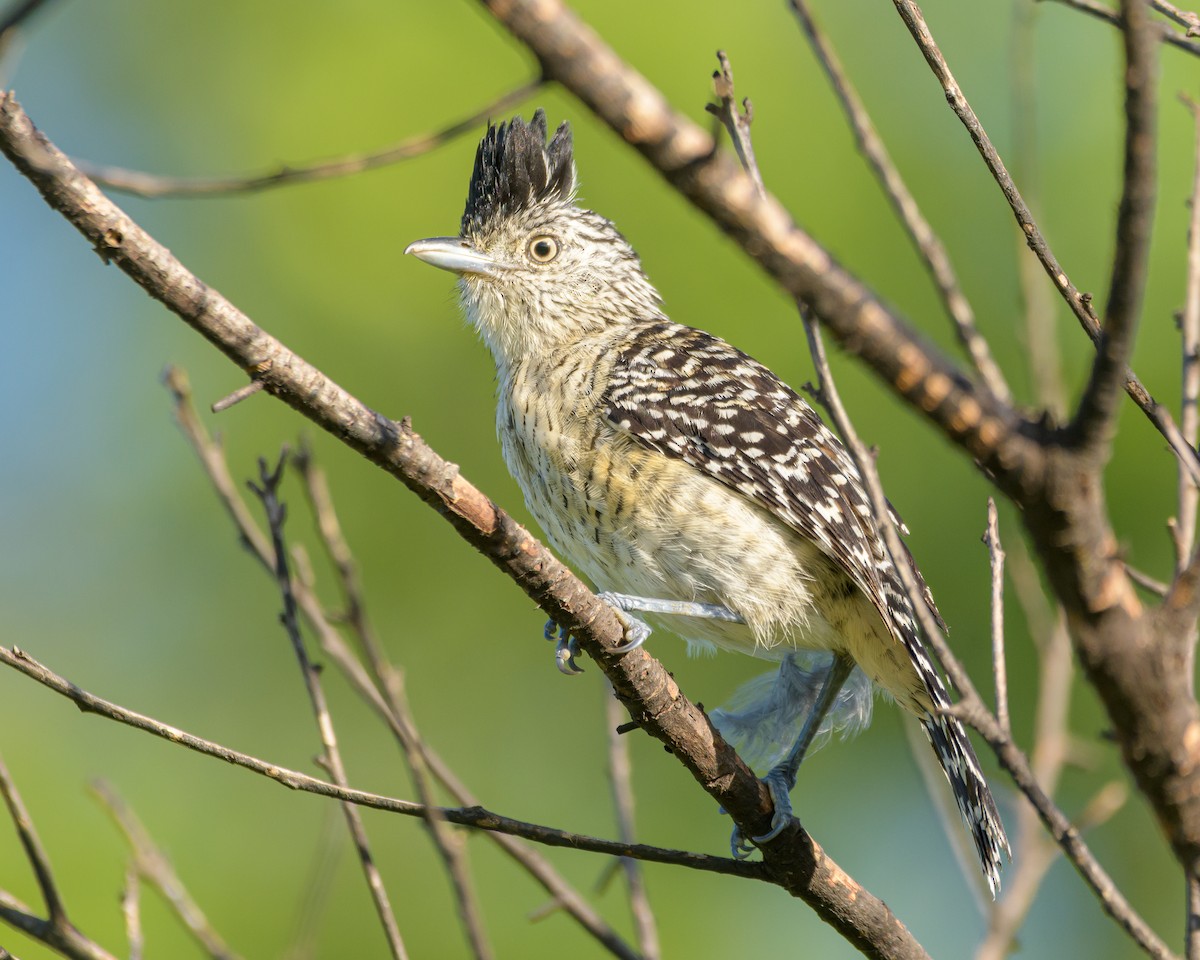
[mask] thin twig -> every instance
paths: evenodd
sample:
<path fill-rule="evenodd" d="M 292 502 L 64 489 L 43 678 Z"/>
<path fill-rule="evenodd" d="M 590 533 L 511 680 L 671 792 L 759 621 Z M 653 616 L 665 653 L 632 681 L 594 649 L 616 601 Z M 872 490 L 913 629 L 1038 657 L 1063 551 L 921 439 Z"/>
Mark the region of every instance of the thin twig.
<path fill-rule="evenodd" d="M 741 165 L 752 178 L 760 195 L 766 193 L 761 174 L 756 162 L 750 130 L 753 119 L 753 107 L 749 98 L 744 98 L 740 111 L 734 97 L 734 80 L 730 61 L 725 51 L 717 50 L 719 69 L 713 73 L 714 94 L 719 98 L 719 104 L 706 103 L 706 111 L 719 119 L 728 131 Z"/>
<path fill-rule="evenodd" d="M 33 871 L 48 914 L 49 922 L 56 927 L 69 925 L 66 910 L 55 880 L 48 856 L 41 842 L 31 818 L 2 759 L 0 759 L 0 795 L 4 800 L 28 861 Z"/>
<path fill-rule="evenodd" d="M 636 834 L 634 810 L 635 794 L 632 784 L 632 770 L 626 738 L 617 731 L 624 717 L 623 711 L 610 686 L 605 684 L 605 718 L 608 731 L 608 766 L 619 838 L 624 842 L 634 843 Z M 655 918 L 646 890 L 644 874 L 639 863 L 631 859 L 621 859 L 620 865 L 625 874 L 631 911 L 637 935 L 637 942 L 645 960 L 660 960 L 661 951 Z"/>
<path fill-rule="evenodd" d="M 1182 355 L 1180 430 L 1185 442 L 1195 448 L 1200 420 L 1200 398 L 1200 107 L 1187 96 L 1182 100 L 1192 114 L 1195 127 L 1195 168 L 1190 203 L 1185 304 L 1180 323 Z M 1178 478 L 1178 505 L 1176 535 L 1176 573 L 1180 572 L 1187 563 L 1195 542 L 1197 505 L 1200 493 L 1195 480 L 1180 467 Z"/>
<path fill-rule="evenodd" d="M 447 763 L 421 738 L 407 706 L 400 677 L 385 656 L 364 617 L 358 636 L 372 657 L 372 668 L 383 681 L 373 680 L 330 624 L 330 619 L 313 592 L 298 580 L 292 588 L 309 625 L 316 631 L 323 651 L 337 665 L 357 692 L 388 726 L 406 757 L 417 757 L 463 807 L 477 807 L 481 802 L 464 785 Z M 175 418 L 196 453 L 226 512 L 231 516 L 242 539 L 266 570 L 270 569 L 270 545 L 241 499 L 221 451 L 197 416 L 185 372 L 173 366 L 164 373 L 164 381 L 175 397 Z M 485 835 L 539 882 L 574 920 L 614 955 L 631 960 L 638 956 L 541 854 L 516 837 L 487 831 Z M 322 496 L 319 482 L 307 487 L 319 519 L 328 522 L 333 512 L 316 507 Z M 359 592 L 351 558 L 335 559 L 335 566 L 351 565 L 340 573 L 351 577 L 356 596 Z M 348 614 L 353 622 L 355 603 L 347 598 Z M 430 810 L 425 823 L 439 820 L 435 812 Z M 307 479 L 309 475 L 302 455 L 301 468 Z M 426 802 L 417 779 L 418 795 Z"/>
<path fill-rule="evenodd" d="M 346 608 L 346 618 L 366 655 L 376 688 L 386 701 L 393 714 L 411 715 L 400 674 L 386 657 L 368 619 L 356 562 L 340 525 L 324 472 L 316 464 L 306 446 L 292 458 L 303 478 L 307 495 L 326 552 L 336 568 Z M 472 882 L 464 845 L 436 815 L 433 792 L 422 745 L 415 736 L 399 738 L 400 745 L 420 802 L 430 811 L 427 828 L 451 880 L 458 912 L 474 956 L 479 960 L 489 960 L 494 954 L 485 930 L 481 907 Z M 415 732 L 415 724 L 407 723 L 404 728 Z"/>
<path fill-rule="evenodd" d="M 185 748 L 247 770 L 292 789 L 410 817 L 422 817 L 426 813 L 420 804 L 335 784 L 250 755 L 190 733 L 90 693 L 41 664 L 19 648 L 0 647 L 1 662 L 69 700 L 81 710 L 123 724 Z M 479 806 L 439 809 L 440 815 L 451 822 L 487 831 L 500 831 L 546 845 L 672 864 L 703 872 L 766 880 L 771 879 L 763 864 L 640 844 L 630 845 L 504 817 Z"/>
<path fill-rule="evenodd" d="M 1166 597 L 1170 590 L 1170 586 L 1166 583 L 1137 568 L 1125 564 L 1125 572 L 1132 582 L 1158 597 Z"/>
<path fill-rule="evenodd" d="M 1095 0 L 1053 0 L 1058 3 L 1086 14 L 1120 28 L 1123 22 L 1119 14 Z M 1152 33 L 1159 42 L 1166 43 L 1195 55 L 1200 55 L 1200 44 L 1187 39 L 1174 29 L 1164 23 L 1152 23 Z"/>
<path fill-rule="evenodd" d="M 0 890 L 0 919 L 35 940 L 39 941 L 70 960 L 115 960 L 114 956 L 84 935 L 70 922 L 48 858 L 17 788 L 1 758 L 0 761 L 0 794 L 3 798 L 37 882 L 49 915 L 46 919 L 36 916 L 31 908 L 4 890 Z"/>
<path fill-rule="evenodd" d="M 921 212 L 915 199 L 905 183 L 852 84 L 846 75 L 829 40 L 816 24 L 806 0 L 791 0 L 791 7 L 851 125 L 859 148 L 906 230 L 934 282 L 960 342 L 966 351 L 982 381 L 997 399 L 1007 404 L 1012 402 L 1012 394 L 999 367 L 993 358 L 986 340 L 977 328 L 973 310 L 960 285 L 945 247 Z"/>
<path fill-rule="evenodd" d="M 265 386 L 262 380 L 251 380 L 249 383 L 235 390 L 229 394 L 213 403 L 210 408 L 213 413 L 220 413 L 230 408 L 262 390 Z"/>
<path fill-rule="evenodd" d="M 141 922 L 140 905 L 140 876 L 136 865 L 131 859 L 126 869 L 125 882 L 121 896 L 121 905 L 125 926 L 128 949 L 128 960 L 143 960 L 145 941 Z"/>
<path fill-rule="evenodd" d="M 1067 723 L 1073 673 L 1072 650 L 1061 605 L 1050 606 L 1043 595 L 1036 568 L 1023 539 L 1017 537 L 1012 545 L 1013 553 L 1007 565 L 1014 589 L 1039 652 L 1038 689 L 1031 766 L 1035 778 L 1049 796 L 1053 796 L 1066 758 L 1069 737 Z M 988 933 L 976 952 L 976 960 L 1002 960 L 1009 955 L 1023 922 L 1034 902 L 1046 873 L 1058 856 L 1058 847 L 1045 834 L 1034 805 L 1025 803 L 1017 805 L 1016 816 L 1014 866 L 1004 895 L 989 915 Z"/>
<path fill-rule="evenodd" d="M 997 508 L 994 499 L 988 497 L 987 526 L 983 541 L 988 548 L 991 574 L 991 632 L 996 705 L 995 712 L 997 722 L 1004 735 L 1011 739 L 1012 735 L 1009 713 L 1004 624 L 1004 599 L 1003 588 L 1005 553 L 999 537 Z"/>
<path fill-rule="evenodd" d="M 301 635 L 283 531 L 287 513 L 285 504 L 279 499 L 278 493 L 288 455 L 285 449 L 274 469 L 269 469 L 265 459 L 259 459 L 259 484 L 249 483 L 249 487 L 261 501 L 266 515 L 274 552 L 273 568 L 283 603 L 281 622 L 288 636 L 301 671 L 324 751 L 323 765 L 337 785 L 344 787 L 349 784 L 318 670 L 309 658 Z M 343 803 L 343 811 L 378 916 L 393 960 L 407 960 L 407 954 L 383 880 L 372 854 L 359 810 L 352 803 Z"/>
<path fill-rule="evenodd" d="M 152 838 L 136 814 L 117 792 L 109 782 L 101 779 L 90 784 L 92 793 L 123 834 L 133 856 L 132 864 L 140 875 L 158 890 L 185 928 L 189 930 L 197 942 L 213 960 L 240 960 L 239 956 L 229 947 L 187 889 L 169 860 Z"/>
<path fill-rule="evenodd" d="M 1194 12 L 1184 11 L 1165 0 L 1150 0 L 1151 6 L 1157 11 L 1165 15 L 1170 19 L 1186 28 L 1185 36 L 1190 38 L 1200 35 L 1200 17 Z"/>
<path fill-rule="evenodd" d="M 540 77 L 528 81 L 496 98 L 468 116 L 439 130 L 410 138 L 375 152 L 349 155 L 332 160 L 284 166 L 258 173 L 230 176 L 204 177 L 180 177 L 162 176 L 139 171 L 78 161 L 76 165 L 95 181 L 117 190 L 149 198 L 172 197 L 194 197 L 251 192 L 282 186 L 347 176 L 382 167 L 425 154 L 536 93 L 545 81 Z"/>
<path fill-rule="evenodd" d="M 1200 879 L 1193 875 L 1188 877 L 1187 884 L 1187 913 L 1185 934 L 1186 960 L 1197 960 L 1200 956 Z"/>

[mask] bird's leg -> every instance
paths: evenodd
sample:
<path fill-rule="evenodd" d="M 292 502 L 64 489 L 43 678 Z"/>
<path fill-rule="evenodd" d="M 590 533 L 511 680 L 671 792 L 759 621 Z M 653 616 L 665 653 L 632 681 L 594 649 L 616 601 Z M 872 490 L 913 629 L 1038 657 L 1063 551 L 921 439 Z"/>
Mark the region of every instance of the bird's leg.
<path fill-rule="evenodd" d="M 626 642 L 612 650 L 617 654 L 627 653 L 642 645 L 652 632 L 645 622 L 628 614 L 633 611 L 724 620 L 730 622 L 745 623 L 740 614 L 719 604 L 640 597 L 607 591 L 597 594 L 598 598 L 613 607 L 625 631 Z M 548 620 L 544 628 L 545 639 L 556 642 L 556 661 L 559 671 L 568 675 L 576 675 L 583 672 L 574 662 L 579 650 L 577 643 L 565 628 L 560 627 L 554 620 Z"/>
<path fill-rule="evenodd" d="M 627 615 L 632 611 L 723 620 L 731 622 L 744 623 L 742 616 L 727 607 L 719 604 L 640 597 L 607 591 L 597 594 L 599 598 L 614 608 L 626 629 L 627 642 L 614 651 L 618 653 L 628 652 L 643 644 L 651 632 L 650 627 L 641 620 Z"/>
<path fill-rule="evenodd" d="M 753 844 L 762 844 L 776 837 L 787 825 L 791 817 L 790 791 L 794 788 L 799 768 L 823 721 L 836 701 L 839 693 L 855 666 L 855 660 L 838 652 L 833 658 L 815 704 L 788 756 L 771 770 L 763 779 L 770 791 L 774 807 L 771 829 L 766 834 L 752 838 Z M 739 829 L 735 826 L 731 840 L 731 848 L 734 856 L 741 860 L 754 849 L 743 840 Z"/>

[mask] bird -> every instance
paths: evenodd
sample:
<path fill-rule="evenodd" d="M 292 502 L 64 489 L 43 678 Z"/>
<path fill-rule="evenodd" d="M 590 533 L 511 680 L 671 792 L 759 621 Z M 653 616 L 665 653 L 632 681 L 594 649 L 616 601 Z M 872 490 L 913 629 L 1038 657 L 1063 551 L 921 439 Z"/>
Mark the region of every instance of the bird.
<path fill-rule="evenodd" d="M 691 651 L 732 650 L 779 663 L 777 676 L 743 693 L 740 708 L 714 712 L 714 721 L 748 740 L 778 741 L 784 730 L 801 729 L 764 777 L 775 805 L 771 831 L 752 841 L 762 846 L 791 822 L 790 794 L 805 753 L 831 724 L 854 727 L 869 718 L 872 690 L 880 689 L 920 722 L 945 773 L 994 899 L 999 889 L 1002 853 L 1012 859 L 1008 839 L 986 780 L 937 667 L 922 638 L 913 608 L 881 535 L 858 469 L 843 445 L 804 398 L 763 365 L 721 338 L 670 319 L 634 248 L 609 220 L 579 204 L 571 127 L 564 121 L 550 137 L 542 109 L 527 123 L 521 117 L 490 124 L 477 149 L 459 236 L 415 240 L 404 252 L 457 275 L 461 308 L 495 360 L 497 379 L 496 429 L 505 462 L 550 544 L 593 583 L 626 626 L 626 651 L 645 641 L 653 624 L 683 637 Z M 548 623 L 547 636 L 557 636 L 559 669 L 576 673 L 572 639 Z M 744 857 L 752 848 L 734 829 L 734 853 Z M 940 623 L 931 593 L 918 573 L 926 604 Z"/>

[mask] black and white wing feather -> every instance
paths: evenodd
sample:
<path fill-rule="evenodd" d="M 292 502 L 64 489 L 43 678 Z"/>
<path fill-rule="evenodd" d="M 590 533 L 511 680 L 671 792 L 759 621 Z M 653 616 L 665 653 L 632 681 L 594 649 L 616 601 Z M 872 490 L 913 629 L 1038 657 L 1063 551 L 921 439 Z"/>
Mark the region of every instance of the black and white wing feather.
<path fill-rule="evenodd" d="M 920 719 L 951 785 L 959 809 L 970 831 L 994 895 L 998 885 L 1002 851 L 1008 852 L 1008 841 L 983 775 L 961 722 L 943 711 L 952 704 L 946 687 L 922 639 L 909 600 L 881 537 L 857 469 L 848 452 L 804 399 L 764 366 L 722 340 L 687 326 L 661 321 L 640 325 L 626 340 L 616 358 L 603 401 L 607 418 L 616 428 L 657 451 L 686 462 L 770 511 L 832 558 L 876 608 L 886 626 L 904 646 L 929 695 L 933 709 Z M 925 601 L 940 624 L 942 620 L 911 556 L 905 556 L 923 590 Z"/>

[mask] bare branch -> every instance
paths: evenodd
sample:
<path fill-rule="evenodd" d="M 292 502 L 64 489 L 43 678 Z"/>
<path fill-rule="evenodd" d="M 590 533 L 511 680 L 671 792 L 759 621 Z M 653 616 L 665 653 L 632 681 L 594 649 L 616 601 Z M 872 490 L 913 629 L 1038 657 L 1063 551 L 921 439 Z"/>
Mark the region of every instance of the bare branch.
<path fill-rule="evenodd" d="M 292 458 L 303 478 L 310 505 L 316 518 L 323 545 L 337 572 L 346 606 L 346 618 L 367 657 L 377 689 L 393 715 L 410 716 L 400 674 L 387 659 L 366 616 L 365 604 L 354 558 L 342 531 L 324 473 L 314 461 L 309 450 L 305 447 Z M 415 733 L 415 725 L 409 721 L 401 725 L 413 735 L 398 738 L 420 802 L 431 811 L 426 821 L 430 835 L 451 879 L 458 911 L 474 956 L 486 960 L 493 955 L 484 927 L 482 912 L 472 883 L 464 845 L 436 815 L 424 747 Z"/>
<path fill-rule="evenodd" d="M 128 960 L 143 960 L 145 943 L 140 914 L 140 877 L 137 869 L 132 860 L 127 866 L 124 886 L 121 896 L 122 913 L 125 921 L 126 937 L 129 951 Z"/>
<path fill-rule="evenodd" d="M 1106 459 L 1119 391 L 1125 379 L 1143 301 L 1147 274 L 1156 183 L 1155 156 L 1156 92 L 1156 48 L 1150 39 L 1148 15 L 1142 0 L 1122 0 L 1126 61 L 1126 127 L 1123 190 L 1118 212 L 1111 282 L 1102 335 L 1090 377 L 1070 428 L 1076 442 L 1100 461 Z"/>
<path fill-rule="evenodd" d="M 468 116 L 439 130 L 412 137 L 378 151 L 362 154 L 353 154 L 331 160 L 287 166 L 252 174 L 217 177 L 173 177 L 78 161 L 76 166 L 94 181 L 119 191 L 149 198 L 174 197 L 197 197 L 255 192 L 272 188 L 348 176 L 390 165 L 428 153 L 454 138 L 530 97 L 542 87 L 544 80 L 539 77 L 528 81 L 496 98 Z"/>
<path fill-rule="evenodd" d="M 1033 216 L 978 118 L 963 94 L 930 32 L 919 7 L 910 0 L 894 0 L 895 6 L 942 87 L 948 103 L 965 127 L 1008 202 L 1029 246 L 1084 329 L 1098 346 L 1101 339 L 1100 323 L 1092 308 L 1090 298 L 1080 293 L 1052 253 Z M 1184 443 L 1170 413 L 1153 398 L 1131 370 L 1122 367 L 1125 390 L 1147 417 L 1166 438 L 1181 461 L 1200 483 L 1200 456 Z"/>
<path fill-rule="evenodd" d="M 1157 11 L 1165 15 L 1170 19 L 1186 28 L 1185 36 L 1190 38 L 1200 35 L 1200 17 L 1196 13 L 1182 10 L 1165 0 L 1150 0 L 1151 6 Z"/>
<path fill-rule="evenodd" d="M 1185 304 L 1181 320 L 1182 374 L 1180 428 L 1184 441 L 1194 448 L 1200 423 L 1200 287 L 1200 106 L 1186 96 L 1183 101 L 1192 114 L 1196 129 L 1195 150 L 1195 168 L 1190 203 Z M 1181 571 L 1189 560 L 1195 542 L 1197 507 L 1200 490 L 1192 476 L 1180 467 L 1178 478 L 1178 495 L 1176 572 Z"/>
<path fill-rule="evenodd" d="M 720 120 L 728 132 L 742 167 L 752 179 L 760 195 L 765 195 L 765 186 L 755 157 L 750 130 L 753 119 L 753 108 L 749 97 L 743 100 L 743 110 L 739 110 L 734 97 L 734 80 L 730 61 L 724 50 L 717 50 L 720 67 L 713 75 L 715 93 L 721 103 L 706 105 L 706 110 Z"/>
<path fill-rule="evenodd" d="M 216 960 L 239 960 L 239 956 L 225 942 L 186 888 L 166 856 L 157 845 L 134 812 L 106 780 L 96 780 L 91 785 L 92 792 L 104 810 L 114 821 L 124 836 L 133 856 L 131 866 L 160 892 L 178 918 L 208 955 Z M 127 881 L 127 890 L 132 886 Z"/>
<path fill-rule="evenodd" d="M 7 807 L 27 859 L 33 871 L 52 925 L 61 926 L 68 924 L 67 914 L 46 853 L 30 817 L 2 759 L 0 759 L 0 793 Z"/>
<path fill-rule="evenodd" d="M 114 956 L 86 937 L 70 922 L 47 855 L 38 836 L 32 820 L 6 767 L 0 758 L 0 792 L 18 834 L 19 839 L 35 876 L 49 915 L 47 920 L 33 914 L 32 909 L 6 891 L 0 890 L 0 919 L 71 960 L 115 960 Z"/>
<path fill-rule="evenodd" d="M 318 671 L 309 658 L 301 636 L 283 532 L 287 509 L 277 496 L 288 454 L 285 450 L 274 470 L 268 469 L 265 459 L 259 459 L 259 484 L 249 483 L 250 488 L 262 502 L 266 514 L 274 552 L 273 568 L 283 603 L 281 622 L 292 644 L 316 721 L 324 752 L 323 765 L 338 786 L 347 787 L 348 780 Z M 391 954 L 395 960 L 406 960 L 407 954 L 382 878 L 372 854 L 359 811 L 353 804 L 343 803 L 342 808 L 378 916 Z"/>
<path fill-rule="evenodd" d="M 1121 27 L 1123 22 L 1118 13 L 1094 0 L 1053 0 L 1056 2 L 1104 21 L 1116 27 Z M 1153 36 L 1160 42 L 1169 44 L 1194 55 L 1200 55 L 1200 44 L 1185 38 L 1165 23 L 1151 23 Z"/>
<path fill-rule="evenodd" d="M 993 499 L 988 497 L 987 526 L 983 539 L 989 553 L 991 576 L 991 631 L 996 704 L 996 720 L 1001 730 L 1007 738 L 1011 739 L 1012 733 L 1009 715 L 1006 658 L 1005 653 L 1003 577 L 1006 555 L 999 537 L 997 508 Z"/>
<path fill-rule="evenodd" d="M 860 149 L 913 242 L 937 288 L 960 341 L 985 385 L 999 401 L 1007 404 L 1012 402 L 1011 392 L 984 338 L 976 326 L 973 310 L 962 290 L 946 250 L 930 224 L 925 218 L 891 158 L 869 115 L 844 71 L 830 42 L 817 25 L 806 0 L 791 0 L 791 6 L 849 121 Z"/>
<path fill-rule="evenodd" d="M 608 766 L 619 838 L 626 843 L 634 843 L 636 834 L 634 813 L 635 795 L 632 784 L 632 768 L 626 741 L 619 728 L 623 719 L 621 707 L 606 684 L 605 717 L 608 734 Z M 655 918 L 646 890 L 644 875 L 638 863 L 630 859 L 622 859 L 620 864 L 625 874 L 630 906 L 637 934 L 638 943 L 645 960 L 660 960 L 661 951 Z"/>

